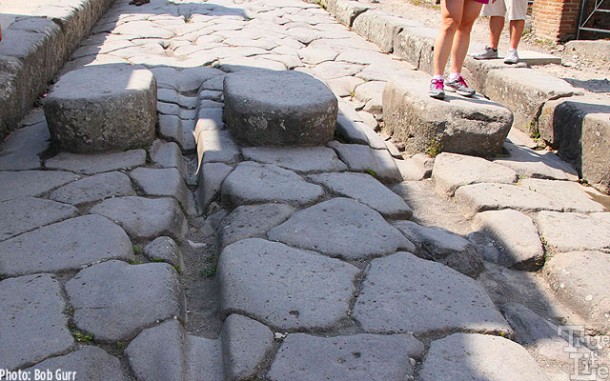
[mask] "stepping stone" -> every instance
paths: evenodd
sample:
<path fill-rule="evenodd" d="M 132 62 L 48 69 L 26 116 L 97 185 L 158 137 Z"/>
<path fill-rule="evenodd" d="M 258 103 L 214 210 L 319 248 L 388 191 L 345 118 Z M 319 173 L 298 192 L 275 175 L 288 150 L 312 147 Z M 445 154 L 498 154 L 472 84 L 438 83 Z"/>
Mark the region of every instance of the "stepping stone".
<path fill-rule="evenodd" d="M 79 210 L 71 206 L 47 200 L 28 197 L 26 198 L 16 199 L 3 202 L 0 202 L 0 214 L 3 218 L 0 221 L 0 241 L 5 240 L 34 229 L 76 216 Z"/>
<path fill-rule="evenodd" d="M 248 70 L 243 72 L 231 73 L 226 76 L 224 84 L 225 109 L 224 114 L 228 128 L 238 141 L 253 146 L 269 145 L 273 146 L 296 145 L 312 146 L 325 144 L 333 139 L 338 109 L 337 100 L 331 91 L 320 81 L 306 74 L 293 71 L 282 71 Z"/>
<path fill-rule="evenodd" d="M 230 244 L 246 238 L 266 238 L 266 233 L 273 228 L 284 222 L 295 212 L 295 208 L 285 204 L 270 203 L 259 205 L 244 205 L 237 207 L 224 221 L 219 233 L 222 248 Z"/>
<path fill-rule="evenodd" d="M 298 381 L 321 380 L 346 381 L 397 381 L 411 379 L 415 370 L 409 358 L 420 358 L 424 351 L 424 345 L 411 335 L 384 335 L 362 334 L 350 336 L 320 337 L 301 333 L 288 334 L 279 350 L 268 374 L 269 379 L 275 381 Z"/>
<path fill-rule="evenodd" d="M 298 212 L 281 225 L 271 230 L 267 235 L 270 240 L 279 241 L 292 246 L 319 252 L 324 255 L 351 260 L 362 260 L 395 252 L 399 249 L 414 250 L 415 246 L 395 228 L 388 224 L 378 212 L 354 200 L 345 198 L 334 198 Z"/>
<path fill-rule="evenodd" d="M 293 172 L 274 165 L 262 164 L 251 162 L 243 162 L 227 176 L 222 186 L 222 197 L 223 201 L 235 206 L 246 204 L 275 202 L 302 205 L 310 204 L 321 198 L 324 194 L 323 189 L 319 186 L 307 182 L 300 176 Z"/>
<path fill-rule="evenodd" d="M 443 102 L 429 97 L 428 92 L 430 81 L 428 76 L 413 72 L 410 79 L 398 78 L 388 82 L 383 95 L 383 118 L 387 132 L 396 140 L 405 144 L 405 149 L 407 154 L 426 153 L 433 156 L 441 152 L 448 152 L 479 156 L 492 156 L 499 153 L 513 122 L 512 114 L 510 110 L 479 95 L 469 99 L 458 95 L 448 94 Z"/>
<path fill-rule="evenodd" d="M 283 168 L 295 171 L 300 173 L 323 172 L 337 172 L 347 170 L 347 166 L 339 160 L 335 153 L 332 149 L 325 147 L 292 147 L 288 148 L 272 147 L 250 147 L 241 149 L 245 160 L 249 160 L 267 164 L 273 164 Z"/>
<path fill-rule="evenodd" d="M 607 250 L 610 244 L 610 213 L 594 213 L 589 215 L 578 213 L 567 213 L 543 211 L 536 216 L 536 223 L 539 228 L 540 234 L 545 240 L 547 247 L 556 252 L 562 252 L 584 250 Z"/>
<path fill-rule="evenodd" d="M 3 369 L 15 369 L 44 360 L 46 358 L 64 353 L 74 347 L 74 340 L 68 328 L 68 316 L 64 314 L 67 307 L 63 297 L 60 283 L 49 274 L 38 274 L 6 279 L 0 282 L 0 333 L 0 353 Z"/>
<path fill-rule="evenodd" d="M 469 54 L 465 57 L 463 72 L 462 74 L 465 78 L 470 87 L 475 89 L 482 94 L 487 94 L 486 84 L 488 73 L 493 70 L 510 70 L 520 68 L 528 68 L 528 65 L 520 60 L 520 62 L 516 64 L 510 65 L 504 63 L 503 56 L 497 59 L 481 60 L 476 60 L 471 56 L 482 51 L 485 45 L 470 44 Z M 518 54 L 521 56 L 521 49 Z M 432 45 L 433 47 L 434 40 L 432 40 Z"/>
<path fill-rule="evenodd" d="M 38 197 L 53 189 L 78 179 L 76 175 L 72 173 L 57 171 L 21 171 L 17 172 L 7 171 L 0 171 L 0 201 L 5 201 L 17 198 L 31 196 Z"/>
<path fill-rule="evenodd" d="M 442 339 L 433 341 L 425 361 L 419 375 L 421 381 L 435 381 L 445 379 L 464 381 L 469 380 L 502 381 L 551 381 L 545 373 L 531 356 L 525 348 L 505 338 L 501 337 L 478 334 L 457 333 Z"/>
<path fill-rule="evenodd" d="M 141 67 L 118 64 L 86 67 L 64 74 L 52 88 L 44 102 L 44 109 L 52 138 L 63 150 L 80 153 L 85 152 L 97 152 L 111 150 L 125 150 L 150 144 L 155 137 L 156 114 L 156 83 L 152 72 Z"/>
<path fill-rule="evenodd" d="M 0 243 L 0 274 L 8 276 L 40 272 L 58 272 L 78 269 L 86 265 L 109 259 L 133 260 L 132 244 L 124 230 L 107 219 L 96 215 L 88 215 L 70 219 L 23 234 Z"/>
<path fill-rule="evenodd" d="M 237 311 L 279 329 L 327 329 L 347 318 L 353 294 L 355 290 L 354 281 L 359 271 L 356 267 L 341 261 L 269 241 L 254 238 L 240 241 L 228 246 L 222 251 L 218 265 L 218 272 L 220 292 L 220 314 L 224 316 Z"/>
<path fill-rule="evenodd" d="M 60 202 L 73 205 L 80 205 L 97 201 L 103 200 L 108 198 L 135 195 L 135 192 L 132 186 L 130 178 L 126 175 L 120 172 L 108 172 L 81 179 L 57 189 L 49 195 L 50 199 Z"/>
<path fill-rule="evenodd" d="M 70 303 L 74 308 L 74 322 L 78 328 L 93 335 L 98 342 L 113 342 L 129 339 L 136 335 L 138 331 L 156 322 L 175 317 L 183 321 L 185 315 L 184 306 L 185 301 L 180 286 L 176 271 L 168 264 L 158 263 L 139 265 L 130 265 L 124 262 L 113 260 L 89 267 L 79 272 L 74 278 L 67 282 L 65 288 Z"/>
<path fill-rule="evenodd" d="M 587 327 L 601 335 L 606 335 L 610 330 L 610 294 L 607 284 L 607 275 L 610 270 L 610 254 L 599 251 L 576 251 L 558 254 L 550 259 L 544 268 L 544 273 L 551 286 L 559 297 L 585 319 Z"/>
<path fill-rule="evenodd" d="M 140 149 L 123 152 L 88 154 L 75 154 L 63 152 L 48 160 L 44 163 L 47 169 L 59 169 L 84 174 L 91 175 L 99 173 L 132 168 L 146 164 L 146 150 Z"/>
<path fill-rule="evenodd" d="M 486 333 L 490 332 L 511 333 L 510 328 L 485 291 L 478 282 L 447 267 L 437 263 L 424 260 L 407 253 L 398 253 L 387 257 L 373 260 L 368 269 L 359 295 L 354 308 L 353 316 L 366 332 L 381 333 L 412 333 L 416 335 L 431 333 L 440 333 L 461 330 Z"/>

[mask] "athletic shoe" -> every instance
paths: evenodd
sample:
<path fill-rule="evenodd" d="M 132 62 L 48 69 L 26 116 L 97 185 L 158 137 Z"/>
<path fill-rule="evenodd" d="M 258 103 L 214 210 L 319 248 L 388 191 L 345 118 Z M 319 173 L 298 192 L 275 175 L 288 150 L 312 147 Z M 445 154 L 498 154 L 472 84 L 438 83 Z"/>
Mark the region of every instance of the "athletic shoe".
<path fill-rule="evenodd" d="M 453 91 L 460 95 L 467 97 L 472 97 L 476 92 L 475 90 L 469 87 L 463 77 L 460 75 L 453 80 L 447 80 L 447 91 Z"/>
<path fill-rule="evenodd" d="M 518 53 L 516 49 L 510 49 L 504 59 L 504 63 L 507 64 L 516 64 L 519 62 L 519 58 Z"/>
<path fill-rule="evenodd" d="M 432 79 L 429 92 L 429 96 L 433 98 L 443 100 L 445 96 L 444 87 L 444 80 L 442 79 Z"/>
<path fill-rule="evenodd" d="M 493 59 L 497 59 L 498 57 L 498 50 L 490 47 L 486 46 L 484 50 L 483 51 L 479 53 L 474 55 L 473 58 L 479 60 Z"/>

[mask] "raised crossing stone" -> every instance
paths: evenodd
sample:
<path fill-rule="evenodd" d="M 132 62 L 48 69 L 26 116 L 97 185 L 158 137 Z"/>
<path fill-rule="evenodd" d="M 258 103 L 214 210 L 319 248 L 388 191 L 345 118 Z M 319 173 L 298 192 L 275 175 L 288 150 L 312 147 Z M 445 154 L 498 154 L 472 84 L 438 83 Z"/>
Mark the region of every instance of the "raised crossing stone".
<path fill-rule="evenodd" d="M 245 159 L 267 164 L 273 164 L 283 168 L 302 173 L 321 172 L 334 172 L 347 170 L 347 166 L 343 162 L 339 160 L 335 153 L 332 149 L 324 147 L 295 147 L 291 148 L 273 147 L 249 147 L 242 149 L 242 153 Z"/>
<path fill-rule="evenodd" d="M 103 216 L 121 225 L 130 236 L 136 239 L 144 239 L 155 238 L 162 235 L 166 235 L 178 240 L 183 238 L 187 230 L 187 222 L 185 216 L 176 200 L 169 198 L 147 199 L 142 197 L 132 196 L 128 196 L 105 200 L 91 209 L 91 213 L 98 214 Z"/>
<path fill-rule="evenodd" d="M 137 168 L 130 172 L 130 176 L 141 190 L 148 196 L 172 197 L 178 201 L 187 214 L 192 215 L 196 215 L 197 211 L 195 207 L 192 194 L 186 185 L 180 172 L 177 168 L 167 168 L 163 169 L 147 168 Z"/>
<path fill-rule="evenodd" d="M 328 188 L 333 192 L 341 196 L 352 198 L 374 209 L 387 218 L 409 218 L 412 214 L 412 210 L 403 199 L 368 174 L 360 173 L 323 173 L 309 176 L 309 179 Z"/>
<path fill-rule="evenodd" d="M 276 72 L 259 70 L 233 73 L 226 76 L 224 84 L 225 108 L 224 114 L 227 125 L 236 139 L 248 145 L 323 145 L 333 139 L 338 109 L 336 98 L 330 90 L 320 81 L 306 74 L 293 71 L 284 71 Z"/>
<path fill-rule="evenodd" d="M 366 172 L 385 183 L 393 183 L 402 181 L 402 177 L 396 165 L 394 160 L 387 150 L 377 150 L 358 144 L 344 144 L 334 141 L 329 143 L 329 147 L 333 148 L 337 153 L 340 159 L 346 163 L 350 171 L 361 172 Z"/>
<path fill-rule="evenodd" d="M 610 246 L 610 213 L 594 213 L 589 215 L 580 213 L 573 213 L 542 211 L 536 217 L 536 223 L 539 229 L 541 235 L 545 240 L 547 247 L 557 252 L 585 250 L 607 250 Z"/>
<path fill-rule="evenodd" d="M 355 381 L 393 381 L 406 380 L 413 377 L 414 368 L 409 359 L 414 357 L 419 358 L 424 350 L 423 344 L 410 335 L 384 335 L 362 334 L 350 336 L 320 337 L 301 333 L 288 334 L 281 346 L 269 372 L 268 377 L 274 381 L 303 381 L 314 380 Z"/>
<path fill-rule="evenodd" d="M 476 281 L 440 264 L 424 260 L 407 253 L 399 253 L 386 257 L 373 260 L 367 271 L 362 287 L 354 308 L 353 316 L 367 332 L 382 333 L 394 333 L 398 332 L 420 334 L 450 332 L 457 330 L 466 330 L 470 332 L 511 332 L 510 328 L 485 291 Z"/>
<path fill-rule="evenodd" d="M 156 83 L 152 72 L 143 68 L 126 65 L 106 65 L 90 66 L 64 74 L 52 88 L 44 103 L 45 112 L 52 138 L 62 149 L 74 152 L 97 152 L 115 149 L 124 150 L 150 144 L 155 137 L 156 113 Z"/>
<path fill-rule="evenodd" d="M 557 155 L 552 152 L 544 151 L 535 151 L 526 147 L 506 142 L 504 148 L 508 151 L 510 156 L 506 157 L 502 157 L 494 159 L 495 163 L 511 168 L 521 177 L 541 178 L 545 179 L 568 180 L 574 181 L 578 180 L 578 175 L 574 168 L 568 163 L 561 160 Z"/>
<path fill-rule="evenodd" d="M 52 356 L 61 354 L 73 347 L 74 341 L 68 327 L 68 317 L 64 313 L 66 305 L 62 295 L 60 283 L 49 274 L 38 274 L 6 279 L 0 282 L 0 337 L 0 354 L 3 369 L 13 370 L 45 359 Z"/>
<path fill-rule="evenodd" d="M 73 217 L 78 214 L 78 209 L 71 206 L 48 200 L 28 197 L 24 198 L 16 199 L 0 202 L 0 215 L 4 216 L 0 222 L 0 241 L 2 241 L 28 231 L 66 219 Z"/>
<path fill-rule="evenodd" d="M 199 177 L 199 185 L 196 190 L 197 198 L 201 210 L 206 211 L 208 207 L 214 200 L 219 199 L 222 186 L 226 178 L 234 168 L 223 163 L 206 163 L 200 168 Z"/>
<path fill-rule="evenodd" d="M 433 341 L 420 373 L 420 380 L 425 381 L 433 381 L 442 379 L 463 380 L 475 380 L 483 378 L 487 381 L 527 381 L 531 380 L 544 381 L 550 381 L 545 373 L 530 355 L 525 348 L 507 339 L 502 337 L 465 333 L 457 333 L 445 338 Z"/>
<path fill-rule="evenodd" d="M 602 335 L 606 335 L 610 330 L 610 293 L 606 283 L 607 275 L 610 270 L 610 256 L 607 252 L 595 251 L 576 251 L 558 254 L 551 258 L 544 268 L 544 273 L 550 284 L 560 298 L 583 317 L 584 317 L 588 328 Z"/>
<path fill-rule="evenodd" d="M 428 97 L 429 76 L 414 73 L 411 79 L 398 78 L 388 82 L 383 94 L 383 116 L 385 129 L 395 139 L 405 144 L 405 150 L 407 154 L 424 153 L 434 155 L 441 152 L 449 152 L 480 156 L 492 156 L 499 153 L 511 127 L 513 119 L 511 111 L 498 104 L 479 96 L 470 99 L 458 96 L 447 95 L 444 102 Z"/>
<path fill-rule="evenodd" d="M 354 200 L 346 198 L 334 198 L 298 212 L 281 225 L 271 230 L 268 234 L 269 239 L 304 249 L 317 251 L 327 256 L 336 257 L 352 260 L 362 260 L 395 252 L 399 249 L 414 250 L 414 245 L 408 240 L 395 228 L 388 224 L 378 212 Z"/>
<path fill-rule="evenodd" d="M 471 242 L 459 235 L 451 232 L 439 227 L 429 227 L 421 226 L 411 221 L 399 221 L 393 224 L 399 230 L 420 249 L 417 254 L 426 259 L 433 260 L 448 266 L 466 275 L 476 278 L 483 269 L 483 260 L 482 256 Z"/>
<path fill-rule="evenodd" d="M 442 153 L 435 158 L 432 175 L 435 182 L 435 187 L 438 194 L 452 196 L 460 186 L 478 183 L 515 183 L 518 179 L 517 173 L 513 170 L 486 160 L 481 158 L 449 153 Z"/>
<path fill-rule="evenodd" d="M 13 132 L 6 140 L 3 144 L 2 152 L 0 150 L 0 170 L 33 170 L 41 168 L 41 160 L 39 155 L 44 152 L 49 148 L 49 141 L 50 137 L 47 125 L 41 122 L 37 124 L 24 127 Z"/>
<path fill-rule="evenodd" d="M 222 349 L 225 379 L 229 381 L 236 381 L 251 378 L 256 375 L 257 370 L 266 358 L 273 348 L 274 337 L 273 333 L 268 327 L 257 321 L 238 314 L 232 314 L 225 319 L 221 334 Z"/>
<path fill-rule="evenodd" d="M 270 203 L 259 205 L 243 205 L 238 207 L 230 214 L 224 220 L 219 234 L 222 247 L 246 238 L 265 238 L 268 231 L 287 220 L 295 211 L 295 208 L 285 204 Z"/>
<path fill-rule="evenodd" d="M 176 272 L 169 264 L 157 263 L 138 265 L 130 265 L 124 262 L 114 260 L 92 266 L 80 271 L 74 278 L 67 282 L 65 288 L 70 302 L 74 309 L 74 322 L 78 328 L 90 333 L 100 342 L 113 342 L 132 338 L 139 330 L 159 321 L 175 317 L 184 320 L 184 300 Z"/>
<path fill-rule="evenodd" d="M 308 183 L 300 176 L 293 172 L 274 165 L 249 162 L 242 162 L 226 178 L 222 187 L 222 199 L 232 205 L 274 202 L 293 203 L 299 205 L 305 205 L 313 202 L 321 198 L 325 192 L 320 186 Z"/>
<path fill-rule="evenodd" d="M 31 196 L 40 196 L 53 189 L 78 179 L 77 176 L 71 173 L 59 171 L 21 171 L 17 172 L 9 171 L 0 171 L 0 201 L 5 201 L 17 198 Z"/>
<path fill-rule="evenodd" d="M 80 379 L 92 381 L 102 381 L 110 379 L 120 381 L 124 381 L 128 380 L 122 368 L 119 360 L 100 348 L 89 345 L 87 345 L 69 354 L 46 360 L 31 368 L 24 370 L 34 375 L 37 370 L 42 375 L 47 376 L 51 370 L 52 379 L 60 380 L 61 379 Z"/>
<path fill-rule="evenodd" d="M 94 215 L 73 218 L 38 229 L 7 240 L 0 243 L 0 274 L 11 276 L 40 272 L 54 272 L 78 269 L 86 265 L 109 259 L 120 259 L 129 260 L 133 259 L 132 244 L 125 232 L 120 227 L 103 217 Z"/>
<path fill-rule="evenodd" d="M 539 179 L 523 179 L 520 183 L 522 186 L 545 195 L 558 204 L 562 205 L 564 211 L 589 213 L 592 212 L 601 212 L 606 211 L 603 205 L 591 199 L 584 186 L 576 182 L 564 181 L 558 181 Z"/>
<path fill-rule="evenodd" d="M 132 186 L 130 178 L 126 175 L 120 172 L 108 172 L 84 178 L 63 186 L 50 193 L 49 198 L 56 201 L 73 205 L 80 205 L 97 201 L 103 200 L 108 198 L 135 195 L 135 192 Z"/>
<path fill-rule="evenodd" d="M 542 266 L 544 262 L 544 250 L 536 227 L 531 218 L 524 214 L 515 210 L 506 209 L 508 210 L 488 211 L 476 214 L 475 223 L 483 230 L 490 232 L 495 239 L 502 246 L 495 257 L 486 256 L 487 260 L 504 266 L 522 270 L 536 270 Z"/>
<path fill-rule="evenodd" d="M 46 160 L 45 165 L 47 169 L 57 169 L 90 175 L 123 169 L 129 169 L 146 164 L 146 150 L 140 149 L 122 152 L 90 154 L 74 154 L 66 152 L 62 152 L 50 159 Z"/>
<path fill-rule="evenodd" d="M 356 267 L 344 262 L 281 244 L 254 238 L 240 241 L 228 246 L 222 251 L 219 261 L 218 268 L 220 291 L 220 313 L 225 316 L 234 312 L 238 312 L 280 329 L 322 329 L 329 328 L 347 318 L 352 295 L 355 290 L 353 282 L 359 271 Z"/>
<path fill-rule="evenodd" d="M 155 239 L 144 247 L 144 254 L 153 261 L 162 261 L 170 264 L 179 271 L 184 268 L 183 258 L 181 250 L 177 243 L 171 238 L 166 236 L 162 236 Z"/>

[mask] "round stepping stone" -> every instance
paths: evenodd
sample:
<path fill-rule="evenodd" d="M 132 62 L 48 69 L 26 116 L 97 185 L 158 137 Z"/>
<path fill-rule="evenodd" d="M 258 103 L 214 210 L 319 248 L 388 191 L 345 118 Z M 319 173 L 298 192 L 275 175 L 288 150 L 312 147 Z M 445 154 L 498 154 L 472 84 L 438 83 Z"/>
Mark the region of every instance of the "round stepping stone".
<path fill-rule="evenodd" d="M 260 146 L 305 145 L 303 146 L 324 145 L 333 139 L 338 109 L 336 97 L 322 82 L 304 73 L 289 71 L 247 70 L 227 75 L 224 82 L 225 111 L 224 116 L 229 129 L 236 139 L 247 145 Z"/>
<path fill-rule="evenodd" d="M 44 110 L 52 138 L 64 150 L 74 152 L 96 152 L 110 150 L 122 150 L 149 145 L 155 137 L 156 113 L 156 82 L 152 72 L 143 68 L 128 65 L 114 64 L 87 67 L 70 72 L 62 76 L 52 89 L 45 101 Z"/>

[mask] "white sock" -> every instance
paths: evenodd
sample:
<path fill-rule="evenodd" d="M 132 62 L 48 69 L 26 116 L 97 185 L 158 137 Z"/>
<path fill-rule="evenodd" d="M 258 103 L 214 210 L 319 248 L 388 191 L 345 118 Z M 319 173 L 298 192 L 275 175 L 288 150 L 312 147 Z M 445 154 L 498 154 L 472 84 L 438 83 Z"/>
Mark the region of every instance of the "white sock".
<path fill-rule="evenodd" d="M 444 79 L 443 75 L 435 75 L 434 74 L 433 79 L 438 80 L 442 80 Z"/>
<path fill-rule="evenodd" d="M 460 73 L 451 73 L 449 77 L 448 78 L 449 81 L 452 81 L 456 79 L 460 76 Z"/>

